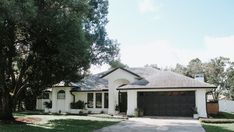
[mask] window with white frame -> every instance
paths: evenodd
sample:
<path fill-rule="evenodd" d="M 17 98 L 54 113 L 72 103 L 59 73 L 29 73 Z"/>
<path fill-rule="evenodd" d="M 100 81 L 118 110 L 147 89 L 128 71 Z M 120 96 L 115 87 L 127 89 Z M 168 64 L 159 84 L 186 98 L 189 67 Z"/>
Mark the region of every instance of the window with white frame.
<path fill-rule="evenodd" d="M 102 93 L 96 93 L 96 108 L 102 108 Z"/>
<path fill-rule="evenodd" d="M 93 93 L 88 93 L 87 96 L 87 107 L 89 108 L 93 108 Z"/>
<path fill-rule="evenodd" d="M 65 91 L 63 90 L 59 90 L 61 91 L 58 91 L 57 95 L 57 99 L 65 99 Z"/>

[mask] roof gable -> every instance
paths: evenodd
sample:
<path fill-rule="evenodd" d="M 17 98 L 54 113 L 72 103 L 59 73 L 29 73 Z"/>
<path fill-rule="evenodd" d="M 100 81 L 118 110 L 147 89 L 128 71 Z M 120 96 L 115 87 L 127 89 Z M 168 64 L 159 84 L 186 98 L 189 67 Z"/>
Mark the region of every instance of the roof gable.
<path fill-rule="evenodd" d="M 109 75 L 116 71 L 116 70 L 120 70 L 119 69 L 124 71 L 138 78 L 142 78 L 142 77 L 135 73 L 131 71 L 121 67 L 117 67 L 119 68 L 115 68 L 111 70 L 108 72 L 107 72 L 101 76 L 101 78 L 105 78 Z"/>

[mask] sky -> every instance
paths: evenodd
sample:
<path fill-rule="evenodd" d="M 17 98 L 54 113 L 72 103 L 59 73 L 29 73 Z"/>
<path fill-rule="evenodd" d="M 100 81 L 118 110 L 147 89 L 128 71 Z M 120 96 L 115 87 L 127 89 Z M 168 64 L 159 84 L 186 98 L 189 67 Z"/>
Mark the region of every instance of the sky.
<path fill-rule="evenodd" d="M 116 39 L 120 44 L 120 58 L 122 63 L 126 64 L 130 67 L 142 67 L 148 64 L 156 64 L 160 67 L 173 67 L 178 63 L 185 65 L 187 65 L 190 60 L 194 58 L 198 58 L 205 62 L 206 62 L 213 58 L 221 56 L 227 57 L 234 61 L 234 0 L 109 0 L 109 12 L 108 16 L 109 22 L 106 27 L 109 38 Z M 108 65 L 104 65 L 102 66 L 93 66 L 90 70 L 95 73 L 108 69 Z"/>

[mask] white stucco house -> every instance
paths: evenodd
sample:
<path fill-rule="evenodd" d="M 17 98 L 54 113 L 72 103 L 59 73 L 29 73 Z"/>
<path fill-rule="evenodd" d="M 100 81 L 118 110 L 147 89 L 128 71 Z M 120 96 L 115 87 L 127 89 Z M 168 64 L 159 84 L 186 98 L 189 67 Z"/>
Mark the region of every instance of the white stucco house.
<path fill-rule="evenodd" d="M 118 106 L 120 112 L 130 116 L 134 115 L 135 109 L 138 108 L 143 110 L 145 116 L 193 116 L 193 108 L 197 108 L 197 111 L 200 117 L 207 117 L 206 104 L 206 93 L 216 87 L 210 84 L 191 78 L 169 71 L 163 71 L 148 67 L 142 68 L 117 68 L 104 72 L 86 77 L 80 83 L 70 83 L 67 87 L 62 83 L 53 86 L 50 91 L 50 99 L 52 102 L 52 107 L 49 112 L 61 112 L 76 113 L 79 111 L 70 107 L 71 102 L 82 101 L 86 103 L 86 109 L 91 112 L 94 113 L 104 112 L 110 114 L 116 114 L 115 110 Z"/>

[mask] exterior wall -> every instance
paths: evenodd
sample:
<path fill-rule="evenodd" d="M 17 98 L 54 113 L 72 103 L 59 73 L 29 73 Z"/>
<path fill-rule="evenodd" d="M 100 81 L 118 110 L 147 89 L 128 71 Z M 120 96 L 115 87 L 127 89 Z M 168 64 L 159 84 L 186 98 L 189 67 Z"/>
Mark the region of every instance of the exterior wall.
<path fill-rule="evenodd" d="M 228 100 L 219 100 L 219 111 L 224 112 L 234 112 L 234 101 Z"/>
<path fill-rule="evenodd" d="M 36 109 L 39 110 L 44 110 L 45 108 L 44 102 L 49 102 L 51 100 L 49 99 L 37 99 L 36 104 Z"/>
<path fill-rule="evenodd" d="M 85 107 L 88 111 L 91 111 L 91 113 L 101 113 L 103 111 L 105 113 L 107 113 L 108 109 L 109 108 L 104 108 L 104 93 L 107 93 L 107 91 L 105 92 L 73 92 L 73 93 L 75 96 L 75 101 L 76 101 L 80 100 L 85 102 L 86 104 L 87 102 L 87 94 L 89 93 L 93 93 L 94 96 L 93 105 L 95 107 L 91 108 L 87 108 L 87 104 Z M 102 108 L 96 108 L 96 93 L 102 93 Z M 80 110 L 78 109 L 72 109 L 71 108 L 70 113 L 79 113 Z"/>
<path fill-rule="evenodd" d="M 113 72 L 105 77 L 104 78 L 108 80 L 108 84 L 109 92 L 108 90 L 109 96 L 109 105 L 108 114 L 115 114 L 115 106 L 118 105 L 118 93 L 119 91 L 115 89 L 117 88 L 121 85 L 123 84 L 127 84 L 132 82 L 136 80 L 136 76 L 129 73 L 121 69 L 117 69 L 117 70 Z"/>
<path fill-rule="evenodd" d="M 137 92 L 143 91 L 145 92 L 149 91 L 147 92 L 153 91 L 151 92 L 156 91 L 195 91 L 195 104 L 197 108 L 199 116 L 200 117 L 207 117 L 206 108 L 206 89 L 155 89 L 149 90 L 151 89 L 148 89 L 144 90 L 128 90 L 128 102 L 127 115 L 132 116 L 134 115 L 135 109 L 136 107 L 137 109 Z"/>
<path fill-rule="evenodd" d="M 52 100 L 52 94 L 50 91 L 49 95 L 49 99 L 37 99 L 36 104 L 36 110 L 44 110 L 46 108 L 44 104 L 44 102 L 48 102 Z"/>
<path fill-rule="evenodd" d="M 70 104 L 72 101 L 72 95 L 70 93 L 71 88 L 69 87 L 56 87 L 52 88 L 52 107 L 51 112 L 56 113 L 58 113 L 60 111 L 63 113 L 71 111 L 70 110 Z M 58 91 L 61 91 L 59 90 L 64 90 L 65 92 L 65 99 L 57 99 L 57 95 Z"/>
<path fill-rule="evenodd" d="M 195 97 L 196 103 L 197 111 L 199 115 L 199 117 L 207 117 L 206 104 L 206 89 L 197 89 L 195 93 Z"/>
<path fill-rule="evenodd" d="M 73 97 L 70 92 L 71 88 L 69 87 L 54 87 L 56 88 L 52 88 L 52 92 L 50 96 L 51 96 L 52 104 L 52 109 L 48 110 L 51 111 L 53 113 L 58 113 L 60 110 L 63 113 L 72 113 L 77 114 L 82 110 L 78 109 L 71 109 L 70 107 L 70 103 L 73 102 Z M 75 101 L 76 101 L 80 100 L 85 102 L 86 104 L 87 102 L 87 93 L 93 93 L 94 95 L 93 108 L 87 108 L 87 105 L 86 107 L 87 111 L 91 111 L 91 113 L 101 113 L 102 111 L 107 114 L 108 108 L 104 108 L 104 93 L 108 93 L 106 92 L 73 92 L 73 93 L 75 96 Z M 96 108 L 96 98 L 95 93 L 102 93 L 102 108 Z M 57 94 L 59 90 L 64 90 L 65 92 L 65 100 L 57 99 Z"/>
<path fill-rule="evenodd" d="M 85 101 L 83 102 L 87 103 L 87 92 L 73 92 L 73 93 L 75 96 L 75 102 L 77 102 L 78 100 Z"/>
<path fill-rule="evenodd" d="M 127 93 L 128 98 L 127 101 L 128 101 L 127 104 L 127 115 L 132 116 L 134 115 L 135 110 L 137 107 L 137 91 L 135 90 L 129 90 Z"/>

